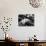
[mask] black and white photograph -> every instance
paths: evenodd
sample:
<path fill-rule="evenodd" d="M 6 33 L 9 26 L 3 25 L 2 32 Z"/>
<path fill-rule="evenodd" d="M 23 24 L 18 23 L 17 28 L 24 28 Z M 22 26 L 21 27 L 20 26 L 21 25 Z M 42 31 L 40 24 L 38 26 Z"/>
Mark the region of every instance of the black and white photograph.
<path fill-rule="evenodd" d="M 21 26 L 34 26 L 34 14 L 19 14 L 18 17 L 18 25 Z"/>

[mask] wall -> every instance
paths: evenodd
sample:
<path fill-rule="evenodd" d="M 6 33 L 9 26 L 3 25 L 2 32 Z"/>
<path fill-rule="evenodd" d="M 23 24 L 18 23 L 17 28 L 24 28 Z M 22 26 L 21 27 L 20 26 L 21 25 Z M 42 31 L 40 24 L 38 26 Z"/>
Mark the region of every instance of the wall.
<path fill-rule="evenodd" d="M 45 20 L 44 22 L 45 18 L 46 12 L 45 14 L 46 10 L 46 6 L 43 4 L 42 6 L 44 7 L 36 8 L 31 7 L 28 0 L 0 0 L 0 20 L 2 16 L 3 18 L 4 16 L 9 17 L 13 17 L 13 20 L 12 25 L 10 31 L 7 32 L 9 33 L 18 40 L 26 40 L 30 38 L 28 37 L 32 37 L 35 33 L 36 34 L 38 39 L 41 40 L 46 40 L 45 37 L 46 32 L 45 34 L 45 27 L 44 29 L 45 25 Z M 18 14 L 35 14 L 35 26 L 33 27 L 19 27 L 18 24 Z M 3 33 L 4 34 L 2 31 L 0 31 L 0 35 L 3 35 L 1 34 Z M 2 38 L 5 39 L 1 36 L 0 37 L 1 40 Z"/>

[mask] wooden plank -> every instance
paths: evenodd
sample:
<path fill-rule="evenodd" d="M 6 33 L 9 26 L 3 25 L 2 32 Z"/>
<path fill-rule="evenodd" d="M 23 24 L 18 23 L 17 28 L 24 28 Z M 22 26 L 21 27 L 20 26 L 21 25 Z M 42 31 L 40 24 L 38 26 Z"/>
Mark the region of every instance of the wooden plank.
<path fill-rule="evenodd" d="M 24 43 L 24 46 L 28 46 L 28 43 Z"/>

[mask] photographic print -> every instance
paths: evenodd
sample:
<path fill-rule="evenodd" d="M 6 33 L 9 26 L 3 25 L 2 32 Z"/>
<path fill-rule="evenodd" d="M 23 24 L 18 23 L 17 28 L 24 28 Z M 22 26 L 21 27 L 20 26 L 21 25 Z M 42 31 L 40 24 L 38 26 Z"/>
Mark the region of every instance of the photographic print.
<path fill-rule="evenodd" d="M 34 14 L 19 14 L 18 17 L 18 25 L 21 26 L 34 26 Z"/>

